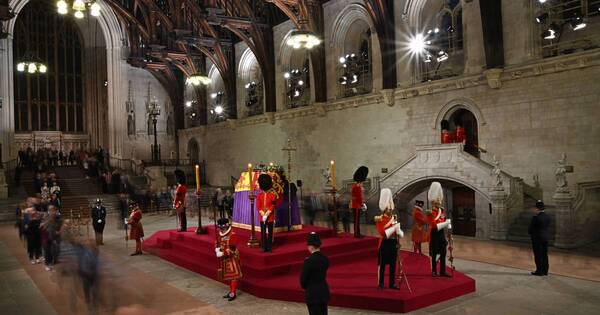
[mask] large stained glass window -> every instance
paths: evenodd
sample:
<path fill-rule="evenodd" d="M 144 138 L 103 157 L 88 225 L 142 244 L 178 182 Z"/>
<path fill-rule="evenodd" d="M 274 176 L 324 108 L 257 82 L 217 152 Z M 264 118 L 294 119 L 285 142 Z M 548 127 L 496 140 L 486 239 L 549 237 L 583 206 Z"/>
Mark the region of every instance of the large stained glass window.
<path fill-rule="evenodd" d="M 17 17 L 14 35 L 14 69 L 27 56 L 32 57 L 47 65 L 47 72 L 32 74 L 15 71 L 14 75 L 15 103 L 15 128 L 17 132 L 40 131 L 61 131 L 71 133 L 81 133 L 85 131 L 84 94 L 82 68 L 83 51 L 81 34 L 71 18 L 58 15 L 55 9 L 49 1 L 34 0 L 27 4 Z"/>

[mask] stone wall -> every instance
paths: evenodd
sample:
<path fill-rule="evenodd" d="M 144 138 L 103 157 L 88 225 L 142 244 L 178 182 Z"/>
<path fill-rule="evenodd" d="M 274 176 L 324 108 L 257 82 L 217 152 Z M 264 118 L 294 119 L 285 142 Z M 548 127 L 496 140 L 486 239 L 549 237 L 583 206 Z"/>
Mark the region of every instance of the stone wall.
<path fill-rule="evenodd" d="M 340 180 L 350 178 L 358 165 L 368 165 L 371 170 L 370 176 L 381 176 L 381 168 L 393 169 L 414 153 L 414 145 L 439 143 L 439 129 L 435 129 L 437 116 L 444 116 L 443 109 L 448 109 L 448 104 L 463 102 L 470 110 L 479 114 L 479 143 L 502 162 L 503 170 L 514 176 L 522 177 L 526 183 L 533 185 L 533 175 L 538 174 L 545 198 L 549 202 L 555 186 L 554 175 L 555 165 L 562 152 L 566 152 L 575 171 L 570 180 L 571 184 L 600 178 L 599 138 L 600 128 L 594 121 L 600 116 L 600 91 L 597 87 L 600 73 L 597 64 L 556 73 L 532 75 L 524 75 L 528 70 L 518 69 L 504 74 L 501 88 L 492 90 L 481 77 L 451 80 L 442 84 L 448 86 L 470 86 L 462 88 L 449 88 L 441 92 L 435 92 L 437 82 L 422 86 L 417 89 L 396 91 L 393 106 L 387 106 L 381 94 L 375 94 L 337 101 L 310 108 L 277 113 L 272 121 L 264 117 L 223 123 L 207 127 L 201 127 L 180 131 L 181 143 L 186 143 L 190 137 L 195 137 L 200 145 L 201 158 L 207 160 L 207 176 L 212 185 L 228 185 L 230 176 L 238 174 L 248 163 L 269 162 L 287 163 L 282 149 L 288 137 L 298 149 L 293 158 L 292 179 L 303 179 L 306 192 L 322 189 L 321 172 L 332 158 L 336 161 L 336 174 Z"/>

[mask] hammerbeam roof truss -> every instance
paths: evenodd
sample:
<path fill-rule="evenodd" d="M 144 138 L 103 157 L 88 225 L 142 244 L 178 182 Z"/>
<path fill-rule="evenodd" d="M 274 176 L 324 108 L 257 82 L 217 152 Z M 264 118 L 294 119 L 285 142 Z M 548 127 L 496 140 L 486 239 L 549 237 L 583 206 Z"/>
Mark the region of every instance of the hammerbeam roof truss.
<path fill-rule="evenodd" d="M 185 77 L 199 72 L 198 64 L 195 60 L 206 56 L 215 66 L 226 84 L 236 80 L 229 77 L 235 74 L 234 67 L 228 51 L 233 49 L 233 44 L 238 41 L 244 41 L 255 55 L 265 80 L 265 89 L 271 84 L 274 91 L 274 67 L 272 27 L 288 19 L 298 28 L 302 28 L 312 31 L 322 37 L 323 27 L 322 0 L 106 0 L 128 30 L 130 49 L 129 63 L 150 70 L 163 84 L 167 90 L 180 88 L 181 80 L 170 80 L 178 69 Z M 390 0 L 373 1 L 365 0 L 365 5 L 369 10 L 376 25 L 379 25 L 378 33 L 385 33 L 390 30 L 384 26 Z M 274 103 L 272 109 L 267 103 L 267 111 L 275 110 Z"/>

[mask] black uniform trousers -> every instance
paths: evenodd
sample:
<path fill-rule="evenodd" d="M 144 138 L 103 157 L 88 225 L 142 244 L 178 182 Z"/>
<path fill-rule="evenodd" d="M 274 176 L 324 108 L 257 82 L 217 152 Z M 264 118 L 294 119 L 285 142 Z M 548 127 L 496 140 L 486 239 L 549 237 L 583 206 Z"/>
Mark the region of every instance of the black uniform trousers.
<path fill-rule="evenodd" d="M 186 209 L 184 206 L 179 213 L 178 212 L 180 227 L 180 231 L 187 231 L 187 222 L 186 213 Z"/>
<path fill-rule="evenodd" d="M 546 275 L 548 274 L 549 267 L 548 256 L 548 241 L 543 239 L 532 238 L 532 249 L 533 249 L 536 268 L 535 272 Z"/>
<path fill-rule="evenodd" d="M 361 237 L 360 227 L 360 223 L 361 209 L 359 208 L 357 209 L 352 209 L 355 218 L 354 223 L 354 236 L 357 237 Z"/>
<path fill-rule="evenodd" d="M 391 287 L 395 286 L 396 269 L 398 244 L 397 239 L 393 238 L 394 239 L 383 239 L 380 248 L 379 247 L 378 262 L 379 267 L 378 274 L 378 281 L 379 287 L 384 287 L 385 266 L 389 264 L 389 286 Z"/>
<path fill-rule="evenodd" d="M 309 315 L 327 315 L 328 313 L 327 303 L 320 303 L 316 304 L 307 304 Z"/>
<path fill-rule="evenodd" d="M 261 240 L 263 251 L 271 251 L 272 249 L 273 237 L 273 232 L 274 222 L 265 222 L 261 221 L 260 223 L 261 235 Z"/>
<path fill-rule="evenodd" d="M 432 267 L 432 272 L 437 273 L 437 255 L 441 256 L 440 257 L 440 270 L 439 274 L 446 274 L 446 253 L 447 241 L 445 236 L 444 229 L 438 231 L 435 227 L 431 230 L 430 237 L 430 252 Z"/>

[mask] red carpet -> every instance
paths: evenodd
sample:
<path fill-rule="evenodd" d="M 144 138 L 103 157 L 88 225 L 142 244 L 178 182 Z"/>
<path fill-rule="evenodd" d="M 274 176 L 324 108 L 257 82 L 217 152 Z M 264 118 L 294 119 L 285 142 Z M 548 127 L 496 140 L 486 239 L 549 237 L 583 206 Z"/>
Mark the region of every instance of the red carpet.
<path fill-rule="evenodd" d="M 311 226 L 304 226 L 303 230 L 276 234 L 274 244 L 274 252 L 265 254 L 258 249 L 251 249 L 244 245 L 240 247 L 242 266 L 244 276 L 240 289 L 259 297 L 287 301 L 304 302 L 304 293 L 299 284 L 299 275 L 304 258 L 308 256 L 306 244 L 307 234 L 314 231 L 320 234 L 323 243 L 322 252 L 331 260 L 327 278 L 331 293 L 330 305 L 393 312 L 408 312 L 460 296 L 475 291 L 475 280 L 456 271 L 453 278 L 431 278 L 429 257 L 403 251 L 402 255 L 406 274 L 413 292 L 409 292 L 404 282 L 400 291 L 386 289 L 382 291 L 376 288 L 377 273 L 376 238 L 370 237 L 356 239 L 348 235 L 343 235 L 337 238 L 333 237 L 333 230 Z M 217 259 L 214 254 L 214 227 L 210 226 L 208 235 L 197 235 L 191 232 L 179 233 L 173 230 L 159 231 L 144 241 L 144 249 L 149 252 L 180 266 L 216 280 Z M 250 231 L 235 229 L 245 245 Z M 190 227 L 189 231 L 196 230 Z"/>

